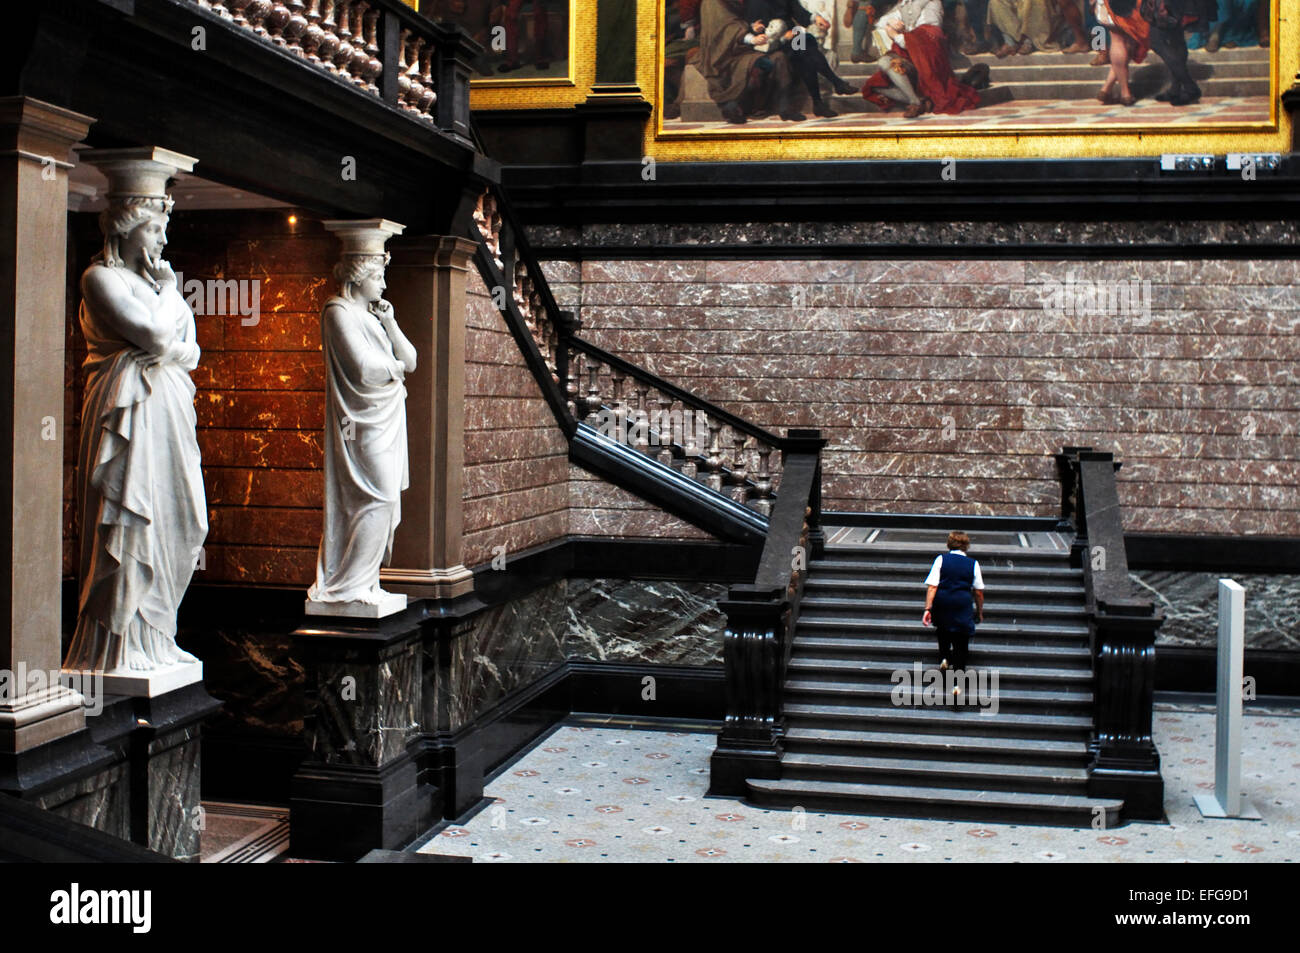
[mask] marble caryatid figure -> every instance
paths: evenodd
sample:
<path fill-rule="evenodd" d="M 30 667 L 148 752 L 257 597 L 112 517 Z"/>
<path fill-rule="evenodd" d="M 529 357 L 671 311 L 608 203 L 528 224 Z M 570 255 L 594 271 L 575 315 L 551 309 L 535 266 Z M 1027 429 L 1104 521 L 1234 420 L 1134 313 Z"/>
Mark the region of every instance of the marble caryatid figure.
<path fill-rule="evenodd" d="M 180 683 L 201 678 L 201 664 L 175 644 L 177 611 L 209 528 L 196 431 L 195 388 L 190 376 L 200 360 L 194 316 L 176 286 L 176 275 L 162 256 L 172 202 L 164 190 L 171 175 L 194 168 L 194 159 L 160 149 L 93 150 L 82 157 L 109 177 L 108 205 L 100 217 L 104 246 L 81 277 L 80 325 L 88 348 L 77 470 L 80 543 L 79 619 L 63 668 L 134 678 L 182 665 L 198 670 Z M 133 693 L 152 690 L 118 686 L 118 690 Z"/>
<path fill-rule="evenodd" d="M 308 614 L 382 616 L 404 608 L 407 597 L 380 589 L 380 569 L 388 563 L 400 514 L 400 495 L 409 485 L 404 377 L 416 368 L 416 351 L 397 325 L 392 305 L 384 299 L 385 240 L 403 227 L 382 219 L 359 222 L 331 221 L 323 225 L 340 236 L 345 250 L 334 272 L 340 291 L 326 302 L 320 319 L 326 376 L 324 527 L 318 555 L 316 579 L 308 594 Z"/>

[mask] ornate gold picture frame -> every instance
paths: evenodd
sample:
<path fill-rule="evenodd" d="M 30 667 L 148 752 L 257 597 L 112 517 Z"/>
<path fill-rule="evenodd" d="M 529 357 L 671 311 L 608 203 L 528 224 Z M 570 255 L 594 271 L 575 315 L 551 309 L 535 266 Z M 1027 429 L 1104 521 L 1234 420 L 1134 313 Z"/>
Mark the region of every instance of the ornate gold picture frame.
<path fill-rule="evenodd" d="M 641 82 L 654 92 L 653 130 L 647 137 L 646 154 L 668 159 L 1071 156 L 1288 151 L 1290 118 L 1279 110 L 1281 64 L 1300 61 L 1299 23 L 1282 15 L 1278 0 L 791 0 L 642 0 Z M 1136 18 L 1142 9 L 1177 9 L 1215 8 L 1216 19 L 1156 29 Z M 1074 14 L 1014 20 L 1007 12 L 1056 13 L 1067 7 Z M 1178 37 L 1188 45 L 1184 69 L 1178 64 Z M 813 73 L 821 102 L 814 102 L 808 75 Z M 975 8 L 983 28 L 975 31 L 968 9 Z M 904 87 L 923 102 L 911 109 Z"/>

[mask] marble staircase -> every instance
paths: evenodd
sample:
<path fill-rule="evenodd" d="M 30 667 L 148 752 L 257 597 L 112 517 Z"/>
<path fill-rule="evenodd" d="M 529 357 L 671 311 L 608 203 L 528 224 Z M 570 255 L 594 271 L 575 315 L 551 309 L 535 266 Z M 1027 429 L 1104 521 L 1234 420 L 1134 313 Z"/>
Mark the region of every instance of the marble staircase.
<path fill-rule="evenodd" d="M 921 625 L 925 577 L 947 534 L 937 530 L 833 531 L 829 526 L 825 557 L 810 564 L 785 682 L 785 727 L 779 779 L 749 779 L 748 797 L 757 804 L 891 816 L 916 816 L 1074 826 L 1112 826 L 1119 822 L 1123 802 L 1088 797 L 1089 736 L 1093 725 L 1093 675 L 1082 571 L 1068 566 L 1068 540 L 1046 532 L 973 534 L 972 555 L 979 559 L 986 586 L 985 618 L 970 646 L 970 668 L 983 680 L 975 693 L 966 685 L 965 704 L 952 704 L 951 692 L 899 696 L 896 685 L 918 681 L 917 672 L 937 672 L 939 660 L 932 630 Z"/>

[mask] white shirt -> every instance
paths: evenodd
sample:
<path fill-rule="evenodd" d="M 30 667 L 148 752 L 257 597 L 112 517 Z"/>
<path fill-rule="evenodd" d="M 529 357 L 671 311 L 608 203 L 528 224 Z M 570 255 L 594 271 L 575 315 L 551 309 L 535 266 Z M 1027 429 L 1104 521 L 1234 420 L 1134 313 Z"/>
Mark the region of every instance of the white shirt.
<path fill-rule="evenodd" d="M 936 557 L 929 574 L 925 581 L 925 586 L 939 586 L 943 556 Z M 973 589 L 980 590 L 985 589 L 978 561 L 974 561 L 974 570 Z M 952 549 L 949 554 L 956 553 L 971 558 L 960 549 Z"/>

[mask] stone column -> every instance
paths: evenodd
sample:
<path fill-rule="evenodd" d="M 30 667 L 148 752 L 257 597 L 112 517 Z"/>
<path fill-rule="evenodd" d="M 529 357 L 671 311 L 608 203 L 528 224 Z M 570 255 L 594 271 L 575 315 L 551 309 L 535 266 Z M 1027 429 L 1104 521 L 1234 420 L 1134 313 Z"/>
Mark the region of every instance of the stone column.
<path fill-rule="evenodd" d="M 416 372 L 406 379 L 410 486 L 403 498 L 402 521 L 397 530 L 391 565 L 380 573 L 384 587 L 420 598 L 452 598 L 472 590 L 472 574 L 462 563 L 462 508 L 464 440 L 464 394 L 466 281 L 477 243 L 460 237 L 424 236 L 390 243 L 391 260 L 387 272 L 388 294 L 403 332 L 415 347 L 419 358 Z"/>
<path fill-rule="evenodd" d="M 58 683 L 61 660 L 62 474 L 67 196 L 70 147 L 84 138 L 94 119 L 26 96 L 0 98 L 0 178 L 5 198 L 0 204 L 0 409 L 1 444 L 7 447 L 0 474 L 0 602 L 4 616 L 0 626 L 0 754 L 17 754 L 83 729 L 82 696 Z"/>

